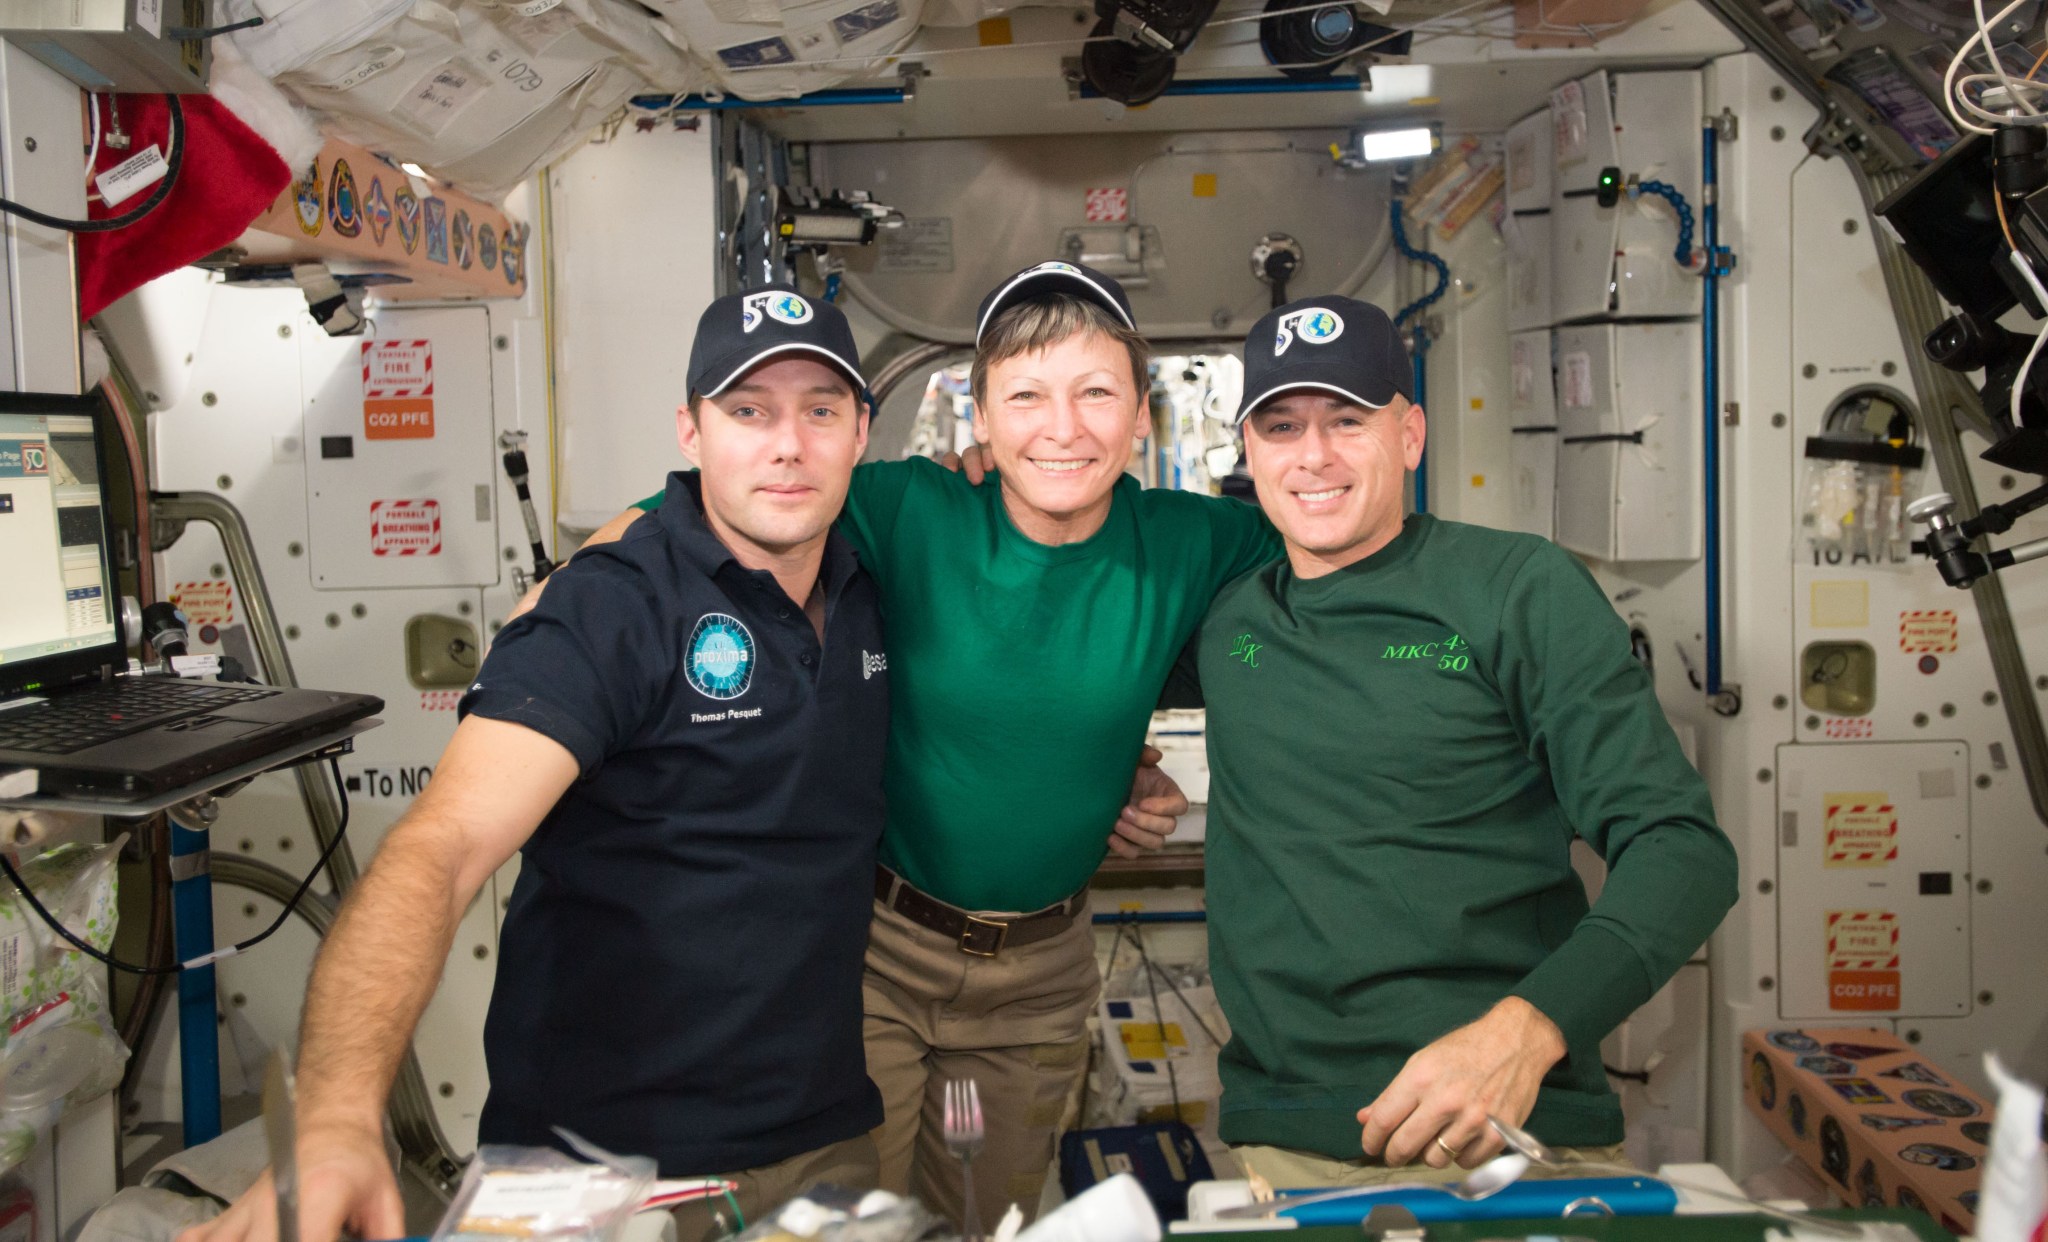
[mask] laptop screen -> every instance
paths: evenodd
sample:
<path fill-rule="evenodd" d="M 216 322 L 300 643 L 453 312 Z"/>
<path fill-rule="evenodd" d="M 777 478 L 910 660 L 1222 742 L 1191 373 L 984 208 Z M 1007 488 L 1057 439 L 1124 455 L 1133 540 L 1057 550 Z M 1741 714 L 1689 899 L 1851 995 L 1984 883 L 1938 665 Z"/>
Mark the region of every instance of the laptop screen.
<path fill-rule="evenodd" d="M 76 398 L 51 399 L 42 410 L 24 393 L 0 405 L 0 563 L 6 564 L 6 589 L 0 591 L 0 687 L 20 683 L 26 661 L 46 662 L 49 668 L 77 666 L 62 656 L 117 643 L 117 586 L 107 559 L 108 537 L 93 404 Z"/>

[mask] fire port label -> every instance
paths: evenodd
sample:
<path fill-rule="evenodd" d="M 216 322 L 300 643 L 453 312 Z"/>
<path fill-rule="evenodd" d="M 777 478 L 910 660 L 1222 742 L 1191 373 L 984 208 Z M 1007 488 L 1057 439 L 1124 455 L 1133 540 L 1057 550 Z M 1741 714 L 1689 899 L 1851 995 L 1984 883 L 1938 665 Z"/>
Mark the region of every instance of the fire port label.
<path fill-rule="evenodd" d="M 370 507 L 372 554 L 379 557 L 440 555 L 442 546 L 441 517 L 438 501 L 433 499 L 373 500 Z"/>
<path fill-rule="evenodd" d="M 1883 868 L 1898 858 L 1898 820 L 1895 808 L 1884 793 L 1829 793 L 1824 798 L 1824 866 L 1828 868 Z"/>
<path fill-rule="evenodd" d="M 1938 610 L 1903 610 L 1900 614 L 1899 639 L 1901 653 L 1953 653 L 1959 649 L 1959 622 L 1956 610 Z"/>
<path fill-rule="evenodd" d="M 1882 1012 L 1900 1010 L 1900 966 L 1898 920 L 1894 911 L 1829 911 L 1825 917 L 1828 964 L 1828 1008 L 1835 1011 Z"/>

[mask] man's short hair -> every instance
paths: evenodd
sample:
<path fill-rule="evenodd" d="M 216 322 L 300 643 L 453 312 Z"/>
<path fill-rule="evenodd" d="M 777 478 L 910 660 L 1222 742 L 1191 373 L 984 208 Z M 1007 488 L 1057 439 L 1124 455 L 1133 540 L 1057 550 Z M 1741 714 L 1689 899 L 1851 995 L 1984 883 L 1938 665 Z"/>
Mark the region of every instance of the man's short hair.
<path fill-rule="evenodd" d="M 991 366 L 1020 355 L 1042 351 L 1078 335 L 1099 334 L 1123 345 L 1130 359 L 1135 389 L 1141 401 L 1147 388 L 1150 347 L 1144 338 L 1094 303 L 1066 293 L 1051 293 L 1011 306 L 996 317 L 984 334 L 970 370 L 971 390 L 977 405 L 985 405 L 988 374 Z"/>

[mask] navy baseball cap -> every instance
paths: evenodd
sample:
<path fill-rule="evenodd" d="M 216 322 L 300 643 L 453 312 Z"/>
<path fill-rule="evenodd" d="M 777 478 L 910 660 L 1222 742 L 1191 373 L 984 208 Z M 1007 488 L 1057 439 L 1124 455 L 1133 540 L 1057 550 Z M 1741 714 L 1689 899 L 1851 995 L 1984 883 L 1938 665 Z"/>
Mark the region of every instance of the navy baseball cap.
<path fill-rule="evenodd" d="M 1321 390 L 1375 410 L 1390 404 L 1397 395 L 1413 400 L 1413 371 L 1408 353 L 1388 314 L 1377 306 L 1346 297 L 1328 296 L 1299 299 L 1268 313 L 1253 326 L 1244 345 L 1243 398 L 1236 418 L 1240 422 L 1262 403 L 1283 392 L 1299 389 Z"/>
<path fill-rule="evenodd" d="M 1051 293 L 1067 293 L 1094 304 L 1108 312 L 1126 327 L 1136 332 L 1135 318 L 1123 286 L 1112 277 L 1083 265 L 1062 261 L 1048 261 L 1026 268 L 1003 281 L 984 298 L 977 314 L 975 340 L 978 347 L 990 325 L 1001 312 L 1021 302 Z"/>
<path fill-rule="evenodd" d="M 688 384 L 690 393 L 703 397 L 716 396 L 751 369 L 774 357 L 799 353 L 815 357 L 847 375 L 857 396 L 866 399 L 867 384 L 859 368 L 859 354 L 845 314 L 829 303 L 807 297 L 788 285 L 777 284 L 720 297 L 711 303 L 700 318 L 690 358 Z"/>

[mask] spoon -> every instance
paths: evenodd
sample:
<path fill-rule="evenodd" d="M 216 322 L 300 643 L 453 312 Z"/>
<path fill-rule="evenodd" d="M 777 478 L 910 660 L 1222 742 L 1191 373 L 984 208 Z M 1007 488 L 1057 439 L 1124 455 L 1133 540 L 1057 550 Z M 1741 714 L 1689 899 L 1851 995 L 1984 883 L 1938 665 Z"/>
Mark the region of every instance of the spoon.
<path fill-rule="evenodd" d="M 1215 1214 L 1215 1219 L 1236 1219 L 1277 1216 L 1280 1212 L 1298 1207 L 1347 1199 L 1359 1196 L 1418 1190 L 1444 1191 L 1463 1201 L 1475 1201 L 1488 1198 L 1515 1183 L 1530 1167 L 1531 1159 L 1518 1153 L 1507 1152 L 1470 1171 L 1462 1181 L 1449 1185 L 1435 1185 L 1415 1182 L 1353 1187 L 1319 1193 L 1278 1198 L 1222 1210 Z"/>
<path fill-rule="evenodd" d="M 1861 1237 L 1863 1231 L 1859 1225 L 1781 1209 L 1741 1195 L 1694 1183 L 1646 1173 L 1624 1166 L 1593 1162 L 1568 1162 L 1525 1130 L 1490 1116 L 1488 1122 L 1504 1141 L 1511 1153 L 1524 1157 L 1529 1164 L 1550 1171 L 1565 1173 L 1649 1178 L 1690 1194 L 1743 1206 L 1750 1211 L 1815 1231 L 1843 1237 Z"/>

